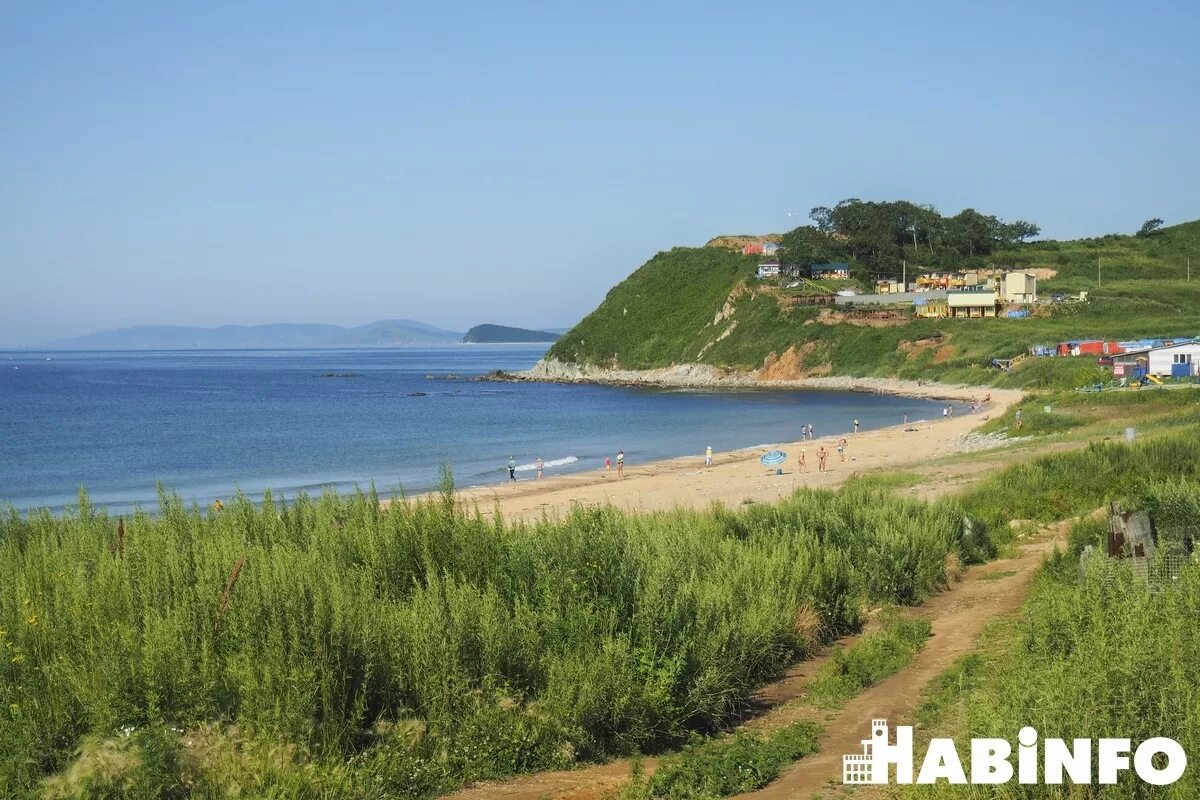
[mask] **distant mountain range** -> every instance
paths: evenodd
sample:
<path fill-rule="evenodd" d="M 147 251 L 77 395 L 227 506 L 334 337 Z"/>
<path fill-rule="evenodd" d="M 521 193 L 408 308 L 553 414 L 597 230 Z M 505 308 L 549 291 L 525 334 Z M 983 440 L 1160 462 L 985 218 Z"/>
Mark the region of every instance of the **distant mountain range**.
<path fill-rule="evenodd" d="M 535 342 L 554 342 L 560 337 L 560 332 L 534 330 L 491 324 L 483 324 L 471 328 L 462 338 L 462 343 L 512 343 Z"/>
<path fill-rule="evenodd" d="M 320 324 L 270 324 L 250 326 L 231 325 L 212 328 L 173 326 L 139 326 L 57 340 L 49 343 L 46 347 L 58 349 L 103 350 L 145 350 L 296 348 L 315 347 L 362 347 L 458 343 L 463 333 L 446 330 L 413 320 L 386 320 L 355 327 Z"/>
<path fill-rule="evenodd" d="M 384 347 L 389 346 L 451 344 L 462 342 L 483 343 L 553 342 L 567 329 L 542 331 L 488 324 L 474 327 L 465 334 L 440 328 L 417 321 L 401 319 L 380 321 L 355 327 L 320 324 L 301 324 L 283 323 L 248 326 L 230 325 L 210 328 L 179 326 L 138 326 L 55 340 L 44 345 L 49 349 L 72 350 L 142 350 L 243 349 L 346 347 Z"/>

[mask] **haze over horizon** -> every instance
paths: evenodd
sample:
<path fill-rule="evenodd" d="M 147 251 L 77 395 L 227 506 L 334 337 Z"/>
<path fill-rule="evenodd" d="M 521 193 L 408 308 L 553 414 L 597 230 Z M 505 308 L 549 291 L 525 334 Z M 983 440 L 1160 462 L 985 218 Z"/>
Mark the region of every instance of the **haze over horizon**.
<path fill-rule="evenodd" d="M 592 8 L 470 4 L 439 7 L 272 5 L 33 7 L 11 8 L 0 36 L 0 177 L 0 268 L 7 302 L 0 323 L 0 346 L 36 346 L 49 340 L 144 324 L 203 326 L 288 322 L 354 325 L 405 317 L 457 331 L 485 322 L 524 327 L 568 327 L 593 308 L 612 286 L 658 250 L 727 233 L 781 232 L 806 219 L 808 208 L 850 197 L 926 201 L 951 214 L 965 207 L 1037 223 L 1047 239 L 1134 232 L 1150 216 L 1172 224 L 1200 217 L 1196 201 L 1200 10 L 1178 3 L 1067 2 L 1048 7 L 1026 1 L 992 7 L 936 2 L 870 8 L 776 3 L 609 5 Z"/>

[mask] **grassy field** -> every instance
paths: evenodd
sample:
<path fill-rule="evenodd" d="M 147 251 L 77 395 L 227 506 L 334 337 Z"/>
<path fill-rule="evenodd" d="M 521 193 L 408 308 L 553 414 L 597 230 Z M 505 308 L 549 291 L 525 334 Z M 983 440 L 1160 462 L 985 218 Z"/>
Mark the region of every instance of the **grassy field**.
<path fill-rule="evenodd" d="M 1042 738 L 1130 738 L 1136 743 L 1159 735 L 1174 738 L 1191 755 L 1200 747 L 1200 679 L 1190 667 L 1200 659 L 1200 640 L 1193 623 L 1200 614 L 1200 570 L 1193 566 L 1164 594 L 1152 594 L 1128 569 L 1094 571 L 1081 579 L 1075 559 L 1063 554 L 1045 567 L 1017 618 L 990 631 L 976 654 L 966 657 L 938 681 L 927 694 L 920 720 L 933 735 L 949 735 L 964 743 L 970 736 L 995 736 L 1011 740 L 1022 726 L 1033 725 Z M 1152 791 L 1126 774 L 1115 787 L 1094 786 L 1076 796 L 1111 798 L 1146 797 L 1195 798 L 1198 767 L 1191 765 L 1177 784 Z M 1004 797 L 1020 798 L 1075 796 L 1049 786 L 1008 786 Z M 963 791 L 944 787 L 912 789 L 905 797 L 963 797 Z"/>
<path fill-rule="evenodd" d="M 48 783 L 52 797 L 226 797 L 232 792 L 279 797 L 428 797 L 477 779 L 668 747 L 733 721 L 752 690 L 822 643 L 859 626 L 866 603 L 916 604 L 945 585 L 947 559 L 978 560 L 990 553 L 987 539 L 964 539 L 958 508 L 899 500 L 880 492 L 853 487 L 840 493 L 804 492 L 784 503 L 745 509 L 632 516 L 609 510 L 581 511 L 561 521 L 509 526 L 455 505 L 451 497 L 381 509 L 376 496 L 302 498 L 291 504 L 232 502 L 221 512 L 204 514 L 165 494 L 160 514 L 114 521 L 86 505 L 58 519 L 47 514 L 0 516 L 0 738 L 0 797 L 31 797 Z"/>
<path fill-rule="evenodd" d="M 1129 568 L 1108 559 L 1095 560 L 1081 573 L 1078 556 L 1085 544 L 1101 545 L 1107 529 L 1107 520 L 1084 518 L 1072 525 L 1069 550 L 1056 555 L 1044 566 L 1019 614 L 990 629 L 976 652 L 962 659 L 928 689 L 916 720 L 926 736 L 951 736 L 961 743 L 974 735 L 1012 739 L 1021 727 L 1032 724 L 1043 738 L 1129 737 L 1136 742 L 1159 735 L 1174 738 L 1191 755 L 1200 747 L 1200 678 L 1191 667 L 1200 661 L 1200 639 L 1194 623 L 1200 615 L 1200 570 L 1193 561 L 1163 592 L 1152 592 Z M 1109 445 L 1012 469 L 982 487 L 964 502 L 1048 519 L 1083 512 L 1111 498 L 1152 513 L 1161 545 L 1185 527 L 1200 535 L 1200 426 L 1193 426 L 1136 446 Z M 1195 798 L 1198 769 L 1193 763 L 1177 785 L 1150 791 L 1127 775 L 1118 785 L 1069 794 L 1053 787 L 1007 785 L 1003 797 L 1038 798 L 1070 796 Z M 962 797 L 963 791 L 944 787 L 907 790 L 905 797 Z M 1016 509 L 1018 498 L 1033 492 L 1033 502 Z"/>
<path fill-rule="evenodd" d="M 992 256 L 997 265 L 1051 268 L 1058 274 L 1039 283 L 1039 294 L 1089 292 L 1088 302 L 1055 304 L 1026 319 L 954 320 L 916 320 L 887 328 L 832 322 L 820 308 L 783 303 L 788 293 L 754 279 L 756 259 L 718 248 L 679 248 L 656 256 L 611 290 L 602 304 L 551 347 L 550 356 L 566 361 L 640 369 L 694 361 L 743 370 L 760 368 L 768 356 L 794 349 L 798 366 L 806 374 L 870 375 L 1020 387 L 1069 388 L 1096 380 L 1095 358 L 1030 359 L 1010 374 L 991 368 L 991 358 L 1011 358 L 1037 343 L 1050 344 L 1069 339 L 1200 335 L 1200 221 L 1175 226 L 1152 238 L 1107 237 L 1066 242 L 1039 242 Z M 1186 259 L 1190 253 L 1196 262 L 1196 281 L 1186 281 Z M 1096 279 L 1097 262 L 1101 265 L 1099 286 Z"/>

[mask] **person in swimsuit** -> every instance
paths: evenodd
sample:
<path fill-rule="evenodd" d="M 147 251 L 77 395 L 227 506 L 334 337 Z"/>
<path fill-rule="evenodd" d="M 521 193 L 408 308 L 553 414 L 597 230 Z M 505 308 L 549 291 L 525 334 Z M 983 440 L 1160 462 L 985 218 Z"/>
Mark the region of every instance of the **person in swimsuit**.
<path fill-rule="evenodd" d="M 704 465 L 706 467 L 710 467 L 712 463 L 712 455 L 713 451 L 710 445 L 706 449 Z"/>
<path fill-rule="evenodd" d="M 612 464 L 611 457 L 606 456 L 604 460 L 604 470 L 607 471 L 611 469 Z"/>
<path fill-rule="evenodd" d="M 837 451 L 839 455 L 841 462 L 845 462 L 845 450 L 847 439 L 844 437 L 839 440 L 837 447 Z"/>
<path fill-rule="evenodd" d="M 802 448 L 799 453 L 798 462 L 798 467 L 800 472 L 806 471 L 806 452 L 804 448 Z"/>
<path fill-rule="evenodd" d="M 621 451 L 618 451 L 616 459 L 617 469 L 617 474 L 619 477 L 623 477 L 623 468 L 625 457 L 622 449 Z"/>
<path fill-rule="evenodd" d="M 543 477 L 544 463 L 543 459 L 539 456 L 536 461 L 536 479 L 540 479 Z"/>
<path fill-rule="evenodd" d="M 826 472 L 826 462 L 828 454 L 823 444 L 818 451 L 818 463 L 820 472 Z"/>

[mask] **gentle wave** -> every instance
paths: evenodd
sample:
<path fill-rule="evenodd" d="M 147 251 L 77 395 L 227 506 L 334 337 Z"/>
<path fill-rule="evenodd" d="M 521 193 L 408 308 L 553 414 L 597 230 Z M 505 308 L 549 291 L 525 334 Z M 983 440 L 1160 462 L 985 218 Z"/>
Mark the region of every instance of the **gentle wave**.
<path fill-rule="evenodd" d="M 578 462 L 578 458 L 573 455 L 558 459 L 544 461 L 544 467 L 548 468 L 558 466 L 562 466 Z M 536 463 L 523 464 L 516 467 L 517 472 L 533 471 L 536 470 Z"/>

